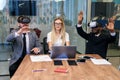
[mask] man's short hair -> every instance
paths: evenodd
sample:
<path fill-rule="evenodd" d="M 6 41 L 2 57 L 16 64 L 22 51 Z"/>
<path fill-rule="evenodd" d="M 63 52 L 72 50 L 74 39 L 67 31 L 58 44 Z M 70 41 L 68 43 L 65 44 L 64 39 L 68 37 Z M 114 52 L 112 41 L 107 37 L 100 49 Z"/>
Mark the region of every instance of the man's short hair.
<path fill-rule="evenodd" d="M 24 16 L 20 16 L 17 18 L 17 22 L 20 23 L 21 23 L 21 21 Z"/>

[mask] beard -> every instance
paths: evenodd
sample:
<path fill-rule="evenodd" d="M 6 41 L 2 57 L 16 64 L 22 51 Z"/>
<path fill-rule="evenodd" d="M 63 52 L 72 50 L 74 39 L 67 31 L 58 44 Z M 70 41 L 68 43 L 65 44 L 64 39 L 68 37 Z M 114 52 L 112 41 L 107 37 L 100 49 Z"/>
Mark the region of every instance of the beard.
<path fill-rule="evenodd" d="M 100 32 L 100 30 L 92 30 L 92 33 L 95 34 L 99 34 Z"/>

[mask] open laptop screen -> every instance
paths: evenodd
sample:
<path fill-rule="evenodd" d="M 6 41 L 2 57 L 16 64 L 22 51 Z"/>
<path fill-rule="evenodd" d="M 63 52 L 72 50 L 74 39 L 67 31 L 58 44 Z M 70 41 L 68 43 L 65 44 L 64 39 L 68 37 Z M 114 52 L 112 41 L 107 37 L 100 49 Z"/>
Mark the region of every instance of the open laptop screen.
<path fill-rule="evenodd" d="M 51 58 L 75 58 L 76 52 L 76 46 L 53 46 L 52 49 L 52 53 L 50 54 Z"/>

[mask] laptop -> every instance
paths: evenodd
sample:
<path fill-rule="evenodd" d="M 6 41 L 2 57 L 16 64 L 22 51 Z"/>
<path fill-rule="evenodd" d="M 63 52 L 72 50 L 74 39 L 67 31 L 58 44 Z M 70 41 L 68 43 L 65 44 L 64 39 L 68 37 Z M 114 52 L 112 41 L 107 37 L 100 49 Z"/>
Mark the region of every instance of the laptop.
<path fill-rule="evenodd" d="M 53 59 L 60 59 L 71 58 L 75 58 L 76 54 L 76 46 L 53 46 L 52 49 L 52 53 L 51 51 L 50 57 Z"/>

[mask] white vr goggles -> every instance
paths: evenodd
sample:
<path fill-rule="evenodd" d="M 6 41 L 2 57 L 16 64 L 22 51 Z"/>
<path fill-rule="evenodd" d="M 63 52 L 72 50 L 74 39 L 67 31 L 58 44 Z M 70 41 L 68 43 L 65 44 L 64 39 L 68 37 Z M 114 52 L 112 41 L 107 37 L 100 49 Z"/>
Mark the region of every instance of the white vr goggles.
<path fill-rule="evenodd" d="M 88 23 L 88 27 L 93 28 L 97 27 L 98 25 L 99 24 L 95 21 L 90 21 L 92 22 Z"/>

